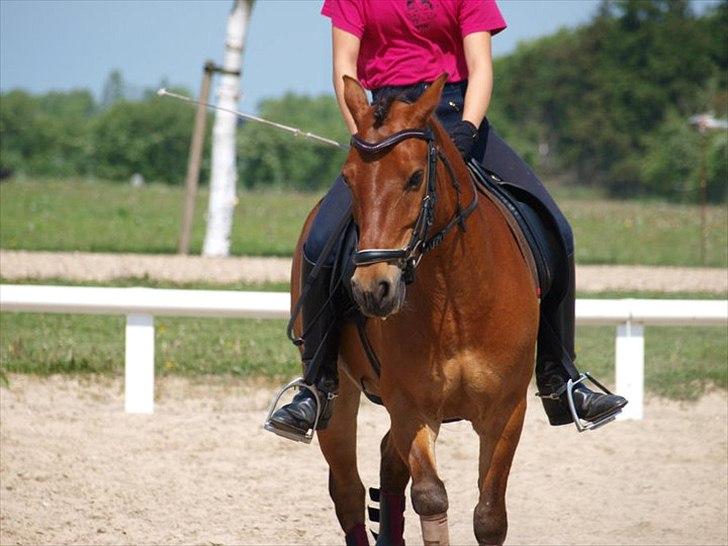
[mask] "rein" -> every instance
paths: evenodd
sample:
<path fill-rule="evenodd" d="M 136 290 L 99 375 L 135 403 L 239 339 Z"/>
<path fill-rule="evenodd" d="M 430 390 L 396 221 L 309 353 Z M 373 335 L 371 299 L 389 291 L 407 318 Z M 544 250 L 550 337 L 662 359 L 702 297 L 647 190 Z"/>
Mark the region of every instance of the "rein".
<path fill-rule="evenodd" d="M 428 147 L 426 193 L 422 200 L 421 208 L 409 242 L 403 249 L 371 249 L 357 250 L 352 257 L 355 266 L 386 262 L 396 263 L 403 273 L 404 283 L 409 284 L 414 281 L 415 270 L 424 255 L 439 245 L 445 237 L 457 224 L 465 231 L 465 220 L 476 208 L 478 201 L 478 194 L 474 187 L 472 202 L 465 209 L 461 209 L 459 200 L 460 186 L 448 159 L 437 146 L 431 129 L 408 129 L 397 132 L 377 142 L 368 142 L 356 133 L 351 139 L 351 146 L 366 154 L 375 154 L 387 151 L 400 142 L 413 138 L 424 140 Z M 436 185 L 438 160 L 443 162 L 452 184 L 458 194 L 457 210 L 446 226 L 428 238 L 428 233 L 434 221 L 434 213 L 437 200 Z"/>

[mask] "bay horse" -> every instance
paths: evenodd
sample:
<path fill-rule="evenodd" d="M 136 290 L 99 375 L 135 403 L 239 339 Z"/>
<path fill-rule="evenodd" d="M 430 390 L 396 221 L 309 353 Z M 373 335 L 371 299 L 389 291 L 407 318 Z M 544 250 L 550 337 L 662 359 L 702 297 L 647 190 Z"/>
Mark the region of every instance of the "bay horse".
<path fill-rule="evenodd" d="M 329 490 L 347 545 L 368 545 L 365 523 L 365 490 L 357 470 L 356 445 L 357 417 L 361 391 L 380 397 L 391 419 L 390 429 L 381 442 L 379 546 L 403 544 L 404 491 L 411 478 L 411 502 L 419 517 L 425 545 L 449 545 L 447 517 L 448 497 L 435 463 L 435 443 L 442 421 L 458 418 L 470 421 L 480 441 L 478 486 L 480 493 L 474 512 L 474 533 L 479 544 L 502 544 L 507 532 L 505 493 L 511 462 L 520 437 L 526 406 L 527 389 L 533 370 L 540 303 L 527 265 L 502 213 L 489 199 L 480 199 L 463 159 L 434 115 L 447 75 L 443 74 L 413 103 L 393 100 L 384 114 L 369 105 L 364 89 L 356 80 L 345 76 L 345 102 L 358 128 L 342 172 L 352 193 L 352 215 L 358 227 L 358 249 L 353 258 L 356 267 L 351 282 L 354 299 L 367 320 L 366 336 L 379 361 L 380 370 L 374 371 L 354 324 L 343 326 L 339 357 L 340 386 L 331 421 L 318 435 L 320 448 L 329 466 Z M 302 289 L 301 269 L 302 247 L 317 209 L 311 211 L 297 244 L 292 274 L 292 304 L 294 308 Z M 416 266 L 416 281 L 404 285 Z"/>

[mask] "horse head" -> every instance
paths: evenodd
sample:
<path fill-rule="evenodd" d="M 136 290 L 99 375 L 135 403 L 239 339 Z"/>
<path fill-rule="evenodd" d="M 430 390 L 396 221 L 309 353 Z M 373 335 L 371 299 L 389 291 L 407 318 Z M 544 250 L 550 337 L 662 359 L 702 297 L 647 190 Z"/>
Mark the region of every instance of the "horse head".
<path fill-rule="evenodd" d="M 345 76 L 345 102 L 356 124 L 357 132 L 352 138 L 352 146 L 342 172 L 352 193 L 353 215 L 359 230 L 359 246 L 354 258 L 356 269 L 351 282 L 354 297 L 364 315 L 384 318 L 398 312 L 404 303 L 406 291 L 405 285 L 413 279 L 414 269 L 425 252 L 438 243 L 454 224 L 454 220 L 463 221 L 459 198 L 459 186 L 451 164 L 459 161 L 459 171 L 465 168 L 454 146 L 433 115 L 448 75 L 443 73 L 414 103 L 393 99 L 369 105 L 364 89 L 356 80 Z M 456 192 L 437 191 L 439 172 L 445 169 Z M 437 228 L 447 222 L 448 214 L 452 219 L 444 230 Z"/>

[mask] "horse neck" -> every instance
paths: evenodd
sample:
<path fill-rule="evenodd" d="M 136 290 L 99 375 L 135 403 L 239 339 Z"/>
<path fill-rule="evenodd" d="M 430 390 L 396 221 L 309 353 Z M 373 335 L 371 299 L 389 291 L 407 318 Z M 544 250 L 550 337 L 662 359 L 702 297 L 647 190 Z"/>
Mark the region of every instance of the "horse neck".
<path fill-rule="evenodd" d="M 487 222 L 482 212 L 483 207 L 479 206 L 465 221 L 464 228 L 457 226 L 446 236 L 440 245 L 423 258 L 416 272 L 416 281 L 409 290 L 421 291 L 429 297 L 440 296 L 454 302 L 461 300 L 471 303 L 475 291 L 486 291 L 486 287 L 494 287 L 496 271 L 492 264 L 496 264 L 494 242 L 486 235 L 488 231 Z M 478 299 L 482 304 L 483 299 Z"/>
<path fill-rule="evenodd" d="M 479 313 L 492 297 L 512 266 L 512 260 L 505 259 L 506 237 L 511 237 L 506 222 L 488 199 L 481 198 L 475 210 L 465 219 L 464 228 L 456 226 L 446 235 L 441 244 L 424 257 L 416 272 L 417 280 L 410 288 L 411 292 L 421 292 L 423 297 L 416 299 L 435 303 L 446 300 L 456 305 L 462 314 L 470 310 Z M 469 171 L 444 129 L 437 122 L 433 127 L 439 146 L 448 159 L 461 188 L 459 198 L 460 208 L 465 209 L 476 196 L 476 189 L 471 181 Z M 445 167 L 441 160 L 438 166 L 437 201 L 435 219 L 430 236 L 442 229 L 457 212 L 458 195 Z M 498 270 L 493 264 L 499 264 Z"/>
<path fill-rule="evenodd" d="M 449 232 L 438 247 L 432 251 L 433 256 L 431 262 L 435 269 L 444 269 L 449 273 L 449 277 L 463 276 L 467 278 L 476 275 L 480 277 L 490 274 L 490 267 L 480 267 L 476 270 L 469 269 L 473 258 L 489 255 L 492 250 L 491 241 L 484 237 L 486 219 L 480 212 L 483 203 L 479 203 L 478 207 L 466 218 L 462 226 L 458 225 Z M 435 221 L 431 230 L 431 235 L 443 228 L 457 213 L 458 206 L 464 211 L 478 196 L 469 171 L 460 154 L 445 130 L 439 122 L 435 122 L 432 127 L 439 148 L 451 166 L 455 180 L 452 180 L 443 160 L 438 160 L 437 199 Z M 447 259 L 456 256 L 460 259 Z"/>

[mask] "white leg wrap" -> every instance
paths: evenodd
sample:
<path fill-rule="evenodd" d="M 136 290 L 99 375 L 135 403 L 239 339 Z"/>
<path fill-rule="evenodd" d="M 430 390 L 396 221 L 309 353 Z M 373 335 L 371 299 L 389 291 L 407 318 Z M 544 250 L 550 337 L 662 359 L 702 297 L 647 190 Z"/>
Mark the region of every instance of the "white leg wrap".
<path fill-rule="evenodd" d="M 438 515 L 428 516 L 420 516 L 423 541 L 425 546 L 449 546 L 449 537 L 447 517 L 447 513 L 443 513 Z"/>

